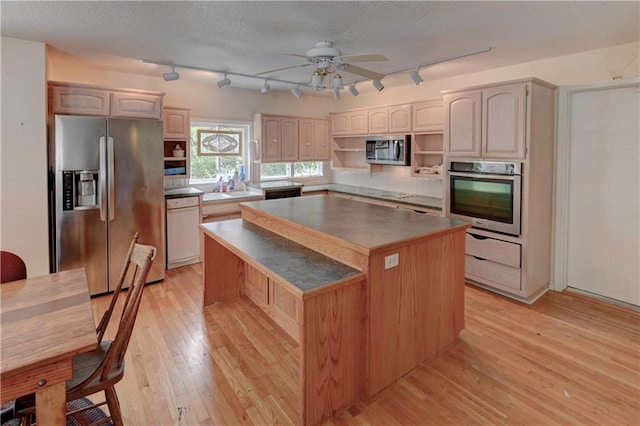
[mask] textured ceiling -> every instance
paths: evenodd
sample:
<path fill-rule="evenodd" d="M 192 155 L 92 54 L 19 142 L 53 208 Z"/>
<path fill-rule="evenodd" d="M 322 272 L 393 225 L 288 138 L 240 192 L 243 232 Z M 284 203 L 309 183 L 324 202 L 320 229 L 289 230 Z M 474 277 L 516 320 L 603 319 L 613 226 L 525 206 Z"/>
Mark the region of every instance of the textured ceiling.
<path fill-rule="evenodd" d="M 344 55 L 379 53 L 389 57 L 389 62 L 358 63 L 357 65 L 385 74 L 423 63 L 491 46 L 492 51 L 422 69 L 423 78 L 439 78 L 632 42 L 640 39 L 640 2 L 577 2 L 571 1 L 549 2 L 452 2 L 448 1 L 380 2 L 266 2 L 155 1 L 123 2 L 90 1 L 86 2 L 23 2 L 1 1 L 1 33 L 5 36 L 42 42 L 97 66 L 144 74 L 159 74 L 169 69 L 142 63 L 142 59 L 250 74 L 306 63 L 303 58 L 283 55 L 287 53 L 303 54 L 320 40 L 331 40 Z M 269 76 L 291 81 L 308 82 L 314 67 L 308 66 L 274 73 Z M 259 80 L 233 78 L 235 86 L 259 87 L 264 83 Z M 178 69 L 183 78 L 202 78 L 204 74 Z M 343 71 L 345 83 L 362 78 Z M 220 79 L 205 73 L 209 79 Z"/>

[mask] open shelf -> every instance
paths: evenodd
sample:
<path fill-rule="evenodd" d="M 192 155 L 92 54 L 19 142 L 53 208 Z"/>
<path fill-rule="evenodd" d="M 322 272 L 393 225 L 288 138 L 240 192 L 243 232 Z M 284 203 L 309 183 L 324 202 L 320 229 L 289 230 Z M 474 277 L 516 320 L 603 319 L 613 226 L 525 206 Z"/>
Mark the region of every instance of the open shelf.
<path fill-rule="evenodd" d="M 412 135 L 412 164 L 412 169 L 411 176 L 416 177 L 427 178 L 437 180 L 443 180 L 442 174 L 430 173 L 419 173 L 418 169 L 422 167 L 432 167 L 443 163 L 444 148 L 443 143 L 443 134 L 441 133 L 428 132 L 430 133 L 420 133 Z"/>

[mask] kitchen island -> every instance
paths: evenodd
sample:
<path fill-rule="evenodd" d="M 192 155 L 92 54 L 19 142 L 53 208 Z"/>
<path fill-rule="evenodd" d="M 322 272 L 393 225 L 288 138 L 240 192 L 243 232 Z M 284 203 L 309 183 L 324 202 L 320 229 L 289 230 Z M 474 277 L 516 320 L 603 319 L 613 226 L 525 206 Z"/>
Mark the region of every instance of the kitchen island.
<path fill-rule="evenodd" d="M 316 424 L 361 400 L 368 400 L 400 377 L 455 343 L 464 325 L 464 246 L 467 223 L 338 198 L 322 195 L 241 203 L 242 219 L 201 225 L 205 238 L 204 281 L 204 305 L 220 302 L 245 293 L 300 344 L 301 424 Z"/>

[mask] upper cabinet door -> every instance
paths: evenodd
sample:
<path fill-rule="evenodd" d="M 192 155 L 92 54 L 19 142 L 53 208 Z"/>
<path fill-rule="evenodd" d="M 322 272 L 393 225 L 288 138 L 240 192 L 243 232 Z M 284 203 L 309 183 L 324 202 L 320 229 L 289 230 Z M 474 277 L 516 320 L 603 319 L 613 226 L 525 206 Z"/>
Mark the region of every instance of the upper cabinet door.
<path fill-rule="evenodd" d="M 411 105 L 403 105 L 399 106 L 388 107 L 388 133 L 398 133 L 405 134 L 411 132 L 412 122 L 412 109 Z"/>
<path fill-rule="evenodd" d="M 281 161 L 298 161 L 298 151 L 299 147 L 298 138 L 298 119 L 290 118 L 282 118 L 281 125 L 282 133 Z"/>
<path fill-rule="evenodd" d="M 109 92 L 105 90 L 94 89 L 75 87 L 62 87 L 54 86 L 50 87 L 51 99 L 51 107 L 52 113 L 57 114 L 90 115 L 105 116 L 109 116 Z"/>
<path fill-rule="evenodd" d="M 314 150 L 314 120 L 310 119 L 299 119 L 298 125 L 299 133 L 299 160 L 313 160 L 315 155 Z"/>
<path fill-rule="evenodd" d="M 111 94 L 110 107 L 110 116 L 116 118 L 138 118 L 161 119 L 162 105 L 162 96 L 124 92 L 115 92 Z"/>
<path fill-rule="evenodd" d="M 332 135 L 347 135 L 349 131 L 349 119 L 348 114 L 344 113 L 337 113 L 331 115 L 332 125 Z"/>
<path fill-rule="evenodd" d="M 482 137 L 482 144 L 483 156 L 489 158 L 524 158 L 525 154 L 526 114 L 526 84 L 514 84 L 484 89 L 482 95 L 483 110 Z"/>
<path fill-rule="evenodd" d="M 329 133 L 329 120 L 314 120 L 314 156 L 316 161 L 329 160 L 330 156 Z"/>
<path fill-rule="evenodd" d="M 362 111 L 357 111 L 349 112 L 348 115 L 349 122 L 348 129 L 348 134 L 355 135 L 366 135 L 368 132 L 368 113 L 367 109 Z"/>
<path fill-rule="evenodd" d="M 185 141 L 190 139 L 190 112 L 188 109 L 168 108 L 163 108 L 163 117 L 164 139 L 167 140 L 178 140 Z"/>
<path fill-rule="evenodd" d="M 439 132 L 443 131 L 444 125 L 444 108 L 441 100 L 436 100 L 432 101 L 428 101 L 413 105 L 413 132 Z"/>
<path fill-rule="evenodd" d="M 273 162 L 280 161 L 282 156 L 281 143 L 281 118 L 277 117 L 262 117 L 262 141 L 261 145 L 262 157 L 262 162 Z"/>
<path fill-rule="evenodd" d="M 388 122 L 388 108 L 384 107 L 385 108 L 378 108 L 369 110 L 368 121 L 368 127 L 369 133 L 374 134 L 384 134 L 388 133 L 389 129 Z"/>
<path fill-rule="evenodd" d="M 480 133 L 481 127 L 481 92 L 477 90 L 472 91 L 455 93 L 444 95 L 443 100 L 445 112 L 444 140 L 445 150 L 449 156 L 470 157 L 480 157 L 481 153 Z"/>

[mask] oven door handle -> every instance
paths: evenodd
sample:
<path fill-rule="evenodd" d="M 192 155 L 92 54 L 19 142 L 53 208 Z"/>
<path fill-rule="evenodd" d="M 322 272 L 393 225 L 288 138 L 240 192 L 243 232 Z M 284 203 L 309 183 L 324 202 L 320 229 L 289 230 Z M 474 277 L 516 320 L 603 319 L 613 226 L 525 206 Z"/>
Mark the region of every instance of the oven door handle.
<path fill-rule="evenodd" d="M 474 173 L 456 172 L 448 171 L 450 176 L 454 176 L 474 178 L 481 179 L 493 179 L 512 180 L 516 180 L 522 177 L 519 175 L 502 175 L 488 174 Z"/>

